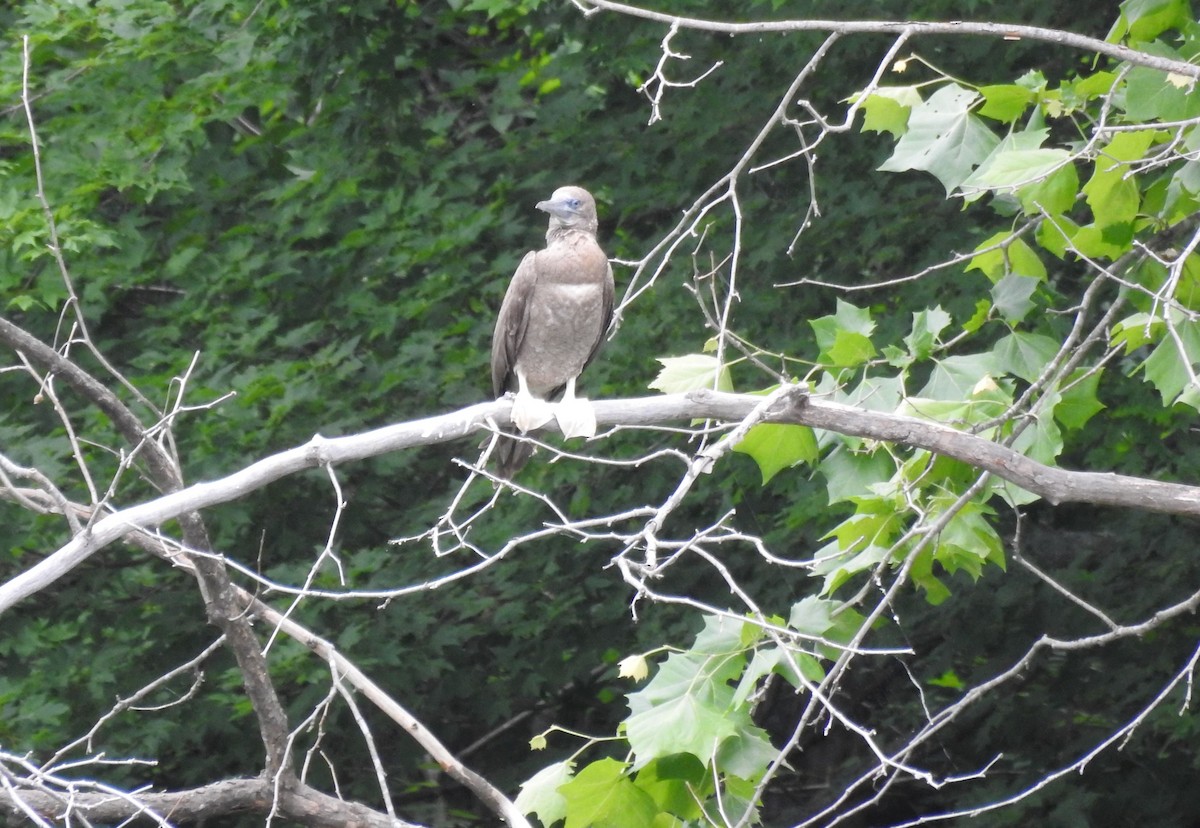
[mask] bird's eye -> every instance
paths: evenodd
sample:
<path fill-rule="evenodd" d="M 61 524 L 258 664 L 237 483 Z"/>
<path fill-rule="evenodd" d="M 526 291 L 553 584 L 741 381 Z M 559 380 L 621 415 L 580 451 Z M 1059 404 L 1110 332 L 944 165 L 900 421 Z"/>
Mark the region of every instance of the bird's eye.
<path fill-rule="evenodd" d="M 580 209 L 582 202 L 578 199 L 572 198 L 567 201 L 569 207 L 574 210 Z"/>

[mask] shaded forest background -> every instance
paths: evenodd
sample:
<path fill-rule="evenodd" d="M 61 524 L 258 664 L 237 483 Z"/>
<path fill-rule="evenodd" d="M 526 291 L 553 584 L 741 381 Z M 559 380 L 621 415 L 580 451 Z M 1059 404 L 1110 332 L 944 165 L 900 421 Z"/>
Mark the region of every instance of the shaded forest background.
<path fill-rule="evenodd" d="M 0 290 L 7 317 L 52 340 L 66 295 L 28 189 L 33 161 L 21 98 L 21 33 L 32 37 L 31 84 L 46 186 L 93 341 L 146 394 L 161 403 L 198 351 L 186 396 L 192 405 L 237 395 L 184 417 L 174 429 L 189 482 L 212 478 L 319 433 L 330 436 L 452 410 L 487 398 L 491 325 L 511 272 L 545 230 L 533 204 L 566 182 L 587 186 L 600 204 L 602 245 L 614 260 L 636 260 L 739 157 L 821 35 L 715 37 L 682 31 L 672 44 L 698 73 L 719 59 L 725 66 L 693 89 L 669 90 L 657 124 L 639 87 L 659 59 L 663 28 L 607 13 L 586 17 L 569 2 L 347 0 L 338 4 L 138 1 L 118 4 L 11 3 L 0 18 Z M 633 652 L 690 640 L 698 621 L 673 606 L 643 605 L 632 623 L 629 590 L 608 562 L 615 550 L 553 537 L 466 581 L 390 602 L 305 602 L 297 612 L 405 703 L 462 758 L 508 792 L 557 755 L 529 751 L 528 740 L 552 722 L 587 731 L 610 731 L 627 713 L 615 662 Z M 789 256 L 810 183 L 797 165 L 759 173 L 740 195 L 757 216 L 744 239 L 738 331 L 774 352 L 815 354 L 811 319 L 834 312 L 834 292 L 773 288 L 803 278 L 868 281 L 910 273 L 992 234 L 927 176 L 875 173 L 892 148 L 885 136 L 851 133 L 826 142 L 819 159 L 822 217 Z M 47 752 L 88 728 L 113 702 L 211 643 L 202 605 L 191 577 L 115 546 L 0 620 L 0 745 Z M 999 746 L 1030 778 L 1078 753 L 1090 727 L 1109 729 L 1194 646 L 1199 629 L 1189 617 L 1138 641 L 1040 666 L 1037 681 L 955 730 L 946 755 Z M 1064 581 L 1119 595 L 1130 619 L 1188 592 L 1200 578 L 1194 522 L 1107 509 L 1031 505 L 1022 548 Z M 1164 708 L 1123 748 L 996 816 L 988 824 L 1190 825 L 1199 809 L 1195 718 Z M 385 457 L 339 470 L 347 503 L 336 545 L 351 586 L 419 582 L 446 568 L 428 552 L 388 543 L 421 532 L 439 517 L 477 452 L 475 439 Z M 902 638 L 924 654 L 923 674 L 987 673 L 1052 628 L 1066 636 L 1087 626 L 1044 599 L 1047 586 L 1016 567 L 948 578 L 954 597 L 933 607 L 915 590 L 905 598 Z M 259 770 L 261 756 L 231 657 L 210 662 L 204 692 L 186 706 L 112 721 L 99 740 L 110 756 L 154 756 L 158 765 L 114 770 L 114 783 L 181 787 Z M 1187 481 L 1200 465 L 1193 409 L 1164 409 L 1140 379 L 1115 377 L 1104 389 L 1105 417 L 1069 436 L 1061 465 Z M 303 583 L 335 511 L 327 477 L 311 471 L 207 513 L 214 546 L 278 581 Z M 583 382 L 591 398 L 642 396 L 658 371 L 655 358 L 698 352 L 709 336 L 689 291 L 694 263 L 682 255 L 626 315 Z M 732 507 L 777 549 L 817 548 L 833 523 L 822 479 L 795 472 L 765 488 L 751 458 L 732 455 L 675 516 L 700 525 Z M 720 18 L 877 17 L 1013 21 L 1104 37 L 1114 20 L 1113 5 L 1000 2 L 814 3 L 669 3 L 670 10 Z M 1008 81 L 1035 67 L 1050 78 L 1081 70 L 1088 57 L 1040 45 L 958 37 L 922 41 L 921 53 L 945 72 L 981 83 Z M 674 488 L 672 469 L 533 462 L 521 480 L 585 513 Z M 53 410 L 35 411 L 28 377 L 0 371 L 0 444 L 8 456 L 64 480 L 74 472 Z M 488 823 L 465 794 L 441 782 L 414 744 L 392 737 L 379 745 L 409 818 Z M 934 304 L 968 317 L 978 289 L 967 276 L 854 297 L 877 316 L 882 343 L 907 334 L 910 308 Z M 795 770 L 769 791 L 763 824 L 783 826 L 817 789 L 834 788 L 848 772 L 836 736 L 789 758 Z M 275 641 L 270 666 L 297 720 L 328 692 L 328 670 L 299 644 Z M 923 811 L 928 796 L 948 810 L 1010 789 L 1014 780 L 995 776 L 962 794 L 899 785 L 857 825 L 891 824 Z M 324 724 L 343 794 L 371 803 L 377 792 L 348 711 Z M 58 522 L 46 516 L 35 533 L 16 520 L 0 520 L 0 578 L 8 578 L 57 546 Z M 829 105 L 867 83 L 887 38 L 842 41 L 827 66 Z M 892 684 L 909 682 L 900 664 L 878 663 L 849 677 L 850 696 L 864 713 L 890 704 Z M 537 502 L 512 496 L 475 541 L 492 549 L 539 520 Z M 738 573 L 764 600 L 785 602 L 811 589 L 811 578 L 750 568 Z M 673 588 L 720 604 L 725 587 L 702 568 L 674 572 Z M 764 728 L 787 720 L 798 701 L 780 692 L 759 707 Z M 646 434 L 615 434 L 604 451 L 629 457 L 649 450 Z M 95 469 L 115 471 L 117 459 L 88 447 Z M 113 433 L 98 412 L 80 431 Z M 951 680 L 926 692 L 953 694 Z M 628 273 L 615 266 L 619 295 Z"/>

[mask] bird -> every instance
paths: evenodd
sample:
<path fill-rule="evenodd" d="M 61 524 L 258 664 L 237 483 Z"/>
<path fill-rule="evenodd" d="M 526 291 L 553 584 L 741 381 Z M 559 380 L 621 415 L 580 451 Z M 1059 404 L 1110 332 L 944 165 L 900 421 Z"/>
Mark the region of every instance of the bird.
<path fill-rule="evenodd" d="M 612 269 L 597 240 L 598 223 L 595 200 L 588 191 L 575 185 L 557 188 L 548 200 L 538 202 L 535 208 L 550 214 L 545 249 L 527 252 L 514 273 L 499 310 L 492 340 L 491 371 L 494 396 L 498 399 L 509 393 L 516 393 L 510 418 L 522 434 L 535 429 L 556 418 L 565 437 L 591 437 L 596 431 L 595 414 L 588 400 L 577 396 L 577 378 L 596 355 L 612 318 L 614 289 Z M 529 442 L 501 436 L 494 451 L 498 476 L 508 479 L 525 465 L 534 449 Z"/>

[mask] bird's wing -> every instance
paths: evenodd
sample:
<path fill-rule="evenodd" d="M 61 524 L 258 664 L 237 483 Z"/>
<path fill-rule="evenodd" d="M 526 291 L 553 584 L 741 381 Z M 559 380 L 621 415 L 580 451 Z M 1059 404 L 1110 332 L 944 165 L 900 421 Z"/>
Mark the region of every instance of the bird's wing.
<path fill-rule="evenodd" d="M 528 305 L 537 281 L 536 253 L 530 251 L 522 260 L 510 282 L 499 312 L 492 339 L 491 370 L 494 396 L 498 398 L 506 392 L 521 344 L 524 339 L 529 320 Z"/>
<path fill-rule="evenodd" d="M 606 272 L 602 282 L 602 302 L 600 311 L 602 322 L 599 333 L 583 367 L 586 368 L 593 360 L 606 337 L 613 316 L 614 298 L 614 280 L 611 266 L 606 260 L 605 264 Z"/>

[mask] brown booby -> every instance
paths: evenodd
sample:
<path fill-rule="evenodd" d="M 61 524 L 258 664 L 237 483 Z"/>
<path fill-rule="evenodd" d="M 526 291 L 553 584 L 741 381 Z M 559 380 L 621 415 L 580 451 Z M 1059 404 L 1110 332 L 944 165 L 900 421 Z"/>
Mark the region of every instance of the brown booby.
<path fill-rule="evenodd" d="M 523 433 L 543 426 L 555 417 L 565 437 L 594 436 L 597 427 L 594 413 L 587 399 L 576 396 L 576 379 L 595 356 L 612 317 L 614 285 L 611 267 L 596 238 L 598 224 L 594 198 L 577 185 L 557 188 L 549 200 L 538 202 L 536 208 L 550 214 L 545 250 L 527 252 L 513 276 L 500 309 L 493 336 L 491 362 L 493 390 L 496 398 L 515 391 L 512 413 L 513 424 Z M 523 466 L 532 452 L 532 445 L 525 441 L 501 438 L 495 450 L 498 475 L 508 478 Z"/>

